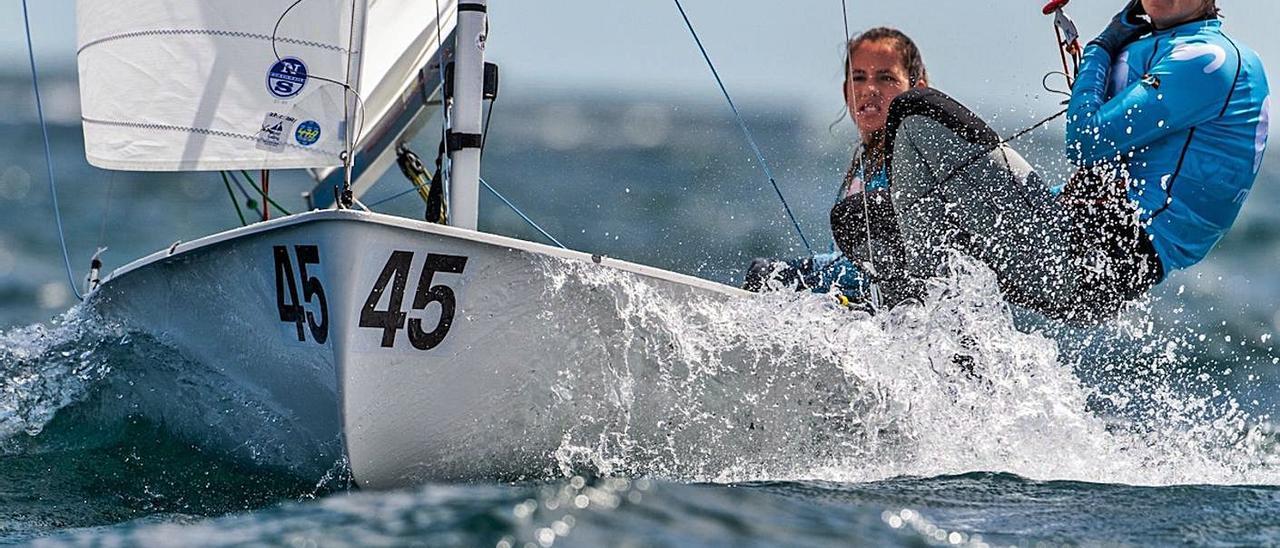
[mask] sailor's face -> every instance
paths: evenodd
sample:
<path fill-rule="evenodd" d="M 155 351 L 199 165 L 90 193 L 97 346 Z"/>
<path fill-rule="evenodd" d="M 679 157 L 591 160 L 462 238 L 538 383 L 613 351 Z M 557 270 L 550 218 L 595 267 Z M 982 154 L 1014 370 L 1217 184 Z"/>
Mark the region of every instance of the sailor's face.
<path fill-rule="evenodd" d="M 1169 28 L 1194 19 L 1204 14 L 1208 4 L 1205 0 L 1142 0 L 1142 5 L 1155 27 L 1160 28 Z"/>
<path fill-rule="evenodd" d="M 892 40 L 865 41 L 852 53 L 846 77 L 845 97 L 848 109 L 860 132 L 864 136 L 881 129 L 886 125 L 889 106 L 893 99 L 911 88 L 910 81 L 900 53 Z"/>

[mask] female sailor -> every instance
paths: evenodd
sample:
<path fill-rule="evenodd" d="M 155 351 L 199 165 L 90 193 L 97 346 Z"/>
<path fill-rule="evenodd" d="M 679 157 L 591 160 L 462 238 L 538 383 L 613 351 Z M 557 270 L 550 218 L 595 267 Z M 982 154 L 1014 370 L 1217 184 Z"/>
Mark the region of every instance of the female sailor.
<path fill-rule="evenodd" d="M 849 40 L 845 47 L 843 94 L 846 108 L 857 129 L 860 140 L 837 196 L 837 202 L 868 189 L 883 189 L 888 187 L 888 169 L 885 128 L 890 104 L 896 97 L 913 88 L 922 88 L 928 85 L 927 70 L 920 50 L 911 38 L 897 29 L 880 27 L 868 30 Z M 820 292 L 835 291 L 851 299 L 865 302 L 867 284 L 859 269 L 838 251 L 784 262 L 757 258 L 749 269 L 744 287 L 755 292 L 765 289 L 771 280 Z"/>
<path fill-rule="evenodd" d="M 1265 73 L 1257 55 L 1222 32 L 1214 0 L 1132 0 L 1101 35 L 1087 46 L 1068 112 L 1066 144 L 1069 156 L 1081 168 L 1059 196 L 1050 190 L 1023 159 L 976 116 L 951 98 L 933 89 L 912 90 L 893 100 L 886 125 L 890 189 L 847 198 L 832 210 L 833 233 L 840 248 L 858 263 L 869 265 L 889 305 L 923 296 L 923 279 L 940 274 L 950 253 L 960 252 L 980 259 L 993 270 L 1008 301 L 1064 320 L 1086 323 L 1111 318 L 1125 302 L 1137 298 L 1173 271 L 1198 263 L 1231 226 L 1256 176 L 1266 144 L 1268 89 Z"/>

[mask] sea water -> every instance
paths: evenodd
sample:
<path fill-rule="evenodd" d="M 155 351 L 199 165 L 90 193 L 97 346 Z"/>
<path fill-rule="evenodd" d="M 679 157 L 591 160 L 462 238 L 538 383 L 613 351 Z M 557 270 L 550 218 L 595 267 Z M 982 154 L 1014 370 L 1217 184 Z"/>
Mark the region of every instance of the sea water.
<path fill-rule="evenodd" d="M 626 404 L 583 419 L 582 435 L 568 432 L 546 475 L 523 482 L 424 486 L 388 492 L 360 491 L 341 462 L 319 477 L 299 477 L 213 451 L 175 433 L 145 402 L 181 394 L 214 402 L 227 396 L 156 381 L 185 365 L 180 353 L 149 336 L 102 320 L 89 305 L 73 305 L 61 271 L 34 125 L 18 119 L 0 133 L 9 154 L 0 172 L 0 202 L 15 212 L 0 223 L 0 543 L 63 545 L 392 545 L 531 546 L 670 545 L 839 545 L 1274 544 L 1280 542 L 1280 469 L 1273 420 L 1278 376 L 1274 343 L 1280 287 L 1273 273 L 1280 244 L 1280 216 L 1266 206 L 1280 180 L 1274 159 L 1268 163 L 1238 227 L 1206 263 L 1165 283 L 1153 300 L 1137 304 L 1106 327 L 1079 329 L 1045 323 L 1000 304 L 989 271 L 958 258 L 955 277 L 935 281 L 926 304 L 872 317 L 838 308 L 828 296 L 781 293 L 693 310 L 653 297 L 634 278 L 587 267 L 548 263 L 554 287 L 595 288 L 597 312 L 624 324 L 615 343 L 672 375 L 665 389 L 672 428 L 704 431 L 703 443 L 653 449 L 628 438 Z M 719 111 L 618 99 L 518 103 L 494 123 L 485 176 L 569 246 L 733 283 L 751 257 L 803 254 L 760 173 Z M 54 127 L 62 199 L 77 277 L 95 248 L 106 245 L 108 270 L 149 251 L 239 224 L 219 179 L 203 174 L 160 176 L 100 172 L 84 166 L 76 126 Z M 742 362 L 797 372 L 801 378 L 850 388 L 841 403 L 805 419 L 809 443 L 781 443 L 774 454 L 748 457 L 732 448 L 757 437 L 700 408 L 699 397 L 723 389 L 717 375 Z M 752 120 L 805 227 L 816 239 L 849 151 L 841 139 L 781 108 Z M 771 402 L 810 395 L 812 388 L 765 382 L 736 396 L 761 403 L 751 411 L 768 416 Z M 481 224 L 488 230 L 534 240 L 538 237 L 496 201 L 485 201 Z M 272 178 L 285 207 L 298 207 L 302 179 Z M 382 208 L 413 216 L 421 206 L 411 194 Z M 403 183 L 392 177 L 368 201 L 397 193 Z M 584 359 L 571 365 L 586 371 L 619 366 Z M 617 118 L 648 121 L 620 133 Z M 1061 171 L 1046 151 L 1039 168 Z"/>

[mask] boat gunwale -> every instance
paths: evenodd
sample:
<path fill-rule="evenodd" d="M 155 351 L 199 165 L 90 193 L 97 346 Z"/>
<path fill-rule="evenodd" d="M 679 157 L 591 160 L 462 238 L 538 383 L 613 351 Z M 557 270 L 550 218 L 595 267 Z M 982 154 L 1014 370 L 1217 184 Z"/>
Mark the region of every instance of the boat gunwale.
<path fill-rule="evenodd" d="M 327 209 L 298 213 L 219 232 L 187 242 L 178 242 L 169 247 L 141 257 L 113 270 L 99 285 L 91 295 L 96 293 L 110 283 L 150 264 L 167 262 L 206 248 L 242 238 L 292 226 L 321 222 L 364 222 L 421 232 L 531 253 L 603 266 L 647 277 L 699 288 L 730 297 L 745 297 L 752 294 L 742 289 L 692 276 L 595 254 L 555 247 L 544 244 L 493 234 L 373 212 Z"/>

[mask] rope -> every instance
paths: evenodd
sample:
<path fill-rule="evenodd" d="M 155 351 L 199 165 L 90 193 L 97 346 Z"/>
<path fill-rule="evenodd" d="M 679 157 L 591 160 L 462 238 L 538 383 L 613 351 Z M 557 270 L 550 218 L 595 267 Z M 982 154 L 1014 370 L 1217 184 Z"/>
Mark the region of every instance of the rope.
<path fill-rule="evenodd" d="M 393 195 L 368 204 L 368 207 L 372 208 L 390 201 L 394 200 L 403 196 L 417 191 L 418 189 L 416 187 L 412 187 L 407 190 L 402 191 L 397 193 Z"/>
<path fill-rule="evenodd" d="M 226 172 L 243 197 L 245 201 L 245 206 L 260 215 L 261 213 L 258 202 L 248 193 L 233 172 Z"/>
<path fill-rule="evenodd" d="M 529 225 L 550 241 L 559 247 L 564 249 L 568 249 L 567 247 L 541 227 L 522 211 L 514 204 L 481 178 L 479 181 L 481 185 L 506 205 Z M 382 204 L 412 193 L 416 191 L 415 187 L 399 192 L 393 195 L 368 204 L 368 207 L 372 208 Z"/>
<path fill-rule="evenodd" d="M 880 291 L 874 279 L 879 274 L 875 266 L 876 259 L 872 242 L 872 232 L 870 222 L 870 215 L 866 189 L 864 187 L 860 193 L 863 212 L 864 228 L 866 235 L 867 262 L 861 266 L 867 271 L 866 279 L 869 283 L 869 303 L 873 310 L 879 309 L 881 305 Z M 848 46 L 852 38 L 849 27 L 847 1 L 841 0 L 843 26 L 844 30 L 844 54 L 846 61 L 844 68 L 844 78 L 845 82 L 849 81 L 851 74 L 852 55 L 848 50 Z M 856 167 L 862 172 L 861 177 L 865 178 L 865 170 L 862 161 L 858 160 Z M 865 142 L 863 147 L 864 153 L 866 148 Z M 851 165 L 851 171 L 855 166 Z"/>
<path fill-rule="evenodd" d="M 242 226 L 248 225 L 242 211 L 239 203 L 232 189 L 226 171 L 219 171 L 229 196 L 235 208 Z"/>
<path fill-rule="evenodd" d="M 248 172 L 241 170 L 241 173 L 246 179 L 252 187 L 259 195 L 263 196 L 264 200 L 271 206 L 274 206 L 279 211 L 285 215 L 290 215 L 292 214 L 278 204 L 265 192 L 256 184 Z M 234 178 L 234 173 L 232 175 Z"/>
<path fill-rule="evenodd" d="M 1069 110 L 1064 108 L 1058 112 L 1046 118 L 1027 128 L 1020 131 L 1001 141 L 1002 145 L 1019 139 L 1023 136 L 1033 131 L 1066 114 Z"/>
<path fill-rule="evenodd" d="M 496 197 L 502 201 L 527 223 L 549 240 L 554 243 L 559 247 L 566 250 L 568 248 L 542 228 L 505 197 L 499 193 L 482 178 L 478 180 L 484 187 Z"/>
<path fill-rule="evenodd" d="M 315 74 L 308 74 L 308 78 L 341 86 L 344 90 L 344 120 L 347 124 L 348 129 L 344 136 L 344 143 L 348 158 L 353 157 L 350 151 L 352 147 L 350 127 L 355 127 L 357 137 L 363 130 L 366 116 L 364 100 L 350 84 Z M 352 17 L 349 24 L 348 47 L 344 49 L 336 46 L 302 42 L 287 38 L 282 38 L 278 36 L 280 26 L 287 15 L 305 0 L 296 0 L 283 11 L 275 23 L 270 38 L 273 54 L 277 61 L 283 60 L 279 53 L 277 42 L 296 43 L 318 47 L 325 47 L 347 54 L 346 80 L 350 80 L 351 62 L 351 56 L 363 53 L 354 49 L 353 41 L 355 34 L 355 1 L 352 6 Z M 357 102 L 357 124 L 351 124 L 350 106 L 346 99 L 349 92 Z"/>
<path fill-rule="evenodd" d="M 736 106 L 696 32 L 679 0 L 674 0 L 687 28 L 691 34 L 705 61 L 712 73 L 738 124 L 782 204 L 787 215 L 808 252 L 812 254 L 812 248 L 781 191 L 770 169 L 764 156 Z"/>
<path fill-rule="evenodd" d="M 446 89 L 445 66 L 441 19 L 442 14 L 439 0 L 435 0 L 436 18 L 437 64 L 440 81 L 441 131 L 440 135 L 442 146 L 446 142 L 449 122 L 448 115 L 448 103 L 447 98 L 450 94 L 450 90 Z M 439 154 L 437 158 L 436 166 L 440 174 L 439 181 L 433 181 L 432 184 L 443 184 L 440 188 L 445 205 L 446 215 L 448 210 L 450 179 L 450 169 L 444 169 L 450 160 L 447 154 Z"/>
<path fill-rule="evenodd" d="M 531 219 L 522 211 L 505 196 L 501 195 L 498 191 L 487 183 L 481 177 L 480 184 L 491 193 L 509 207 L 527 223 L 551 242 L 567 251 L 567 248 L 561 242 L 541 227 Z M 417 191 L 417 188 L 411 188 L 406 191 L 400 191 L 378 201 L 369 203 L 369 207 L 374 207 L 382 205 L 399 197 L 410 195 L 410 193 Z"/>
<path fill-rule="evenodd" d="M 105 232 L 107 227 L 109 214 L 111 207 L 115 179 L 118 171 L 112 170 L 108 179 L 107 189 L 100 221 L 100 229 L 97 241 L 98 247 L 102 247 L 105 242 Z"/>
<path fill-rule="evenodd" d="M 79 301 L 85 300 L 75 282 L 71 267 L 60 210 L 55 180 L 47 126 L 43 114 L 43 110 L 30 28 L 27 1 L 23 0 L 22 5 L 27 47 L 39 121 L 41 127 L 53 210 L 56 222 L 67 278 L 72 291 Z"/>

